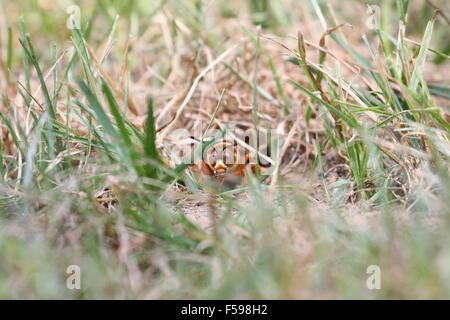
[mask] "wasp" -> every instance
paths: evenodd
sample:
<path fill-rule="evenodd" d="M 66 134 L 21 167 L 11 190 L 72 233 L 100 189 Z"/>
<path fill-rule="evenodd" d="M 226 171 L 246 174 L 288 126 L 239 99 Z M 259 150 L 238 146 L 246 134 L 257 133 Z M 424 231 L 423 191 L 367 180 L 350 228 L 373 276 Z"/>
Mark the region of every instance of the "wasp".
<path fill-rule="evenodd" d="M 247 149 L 241 151 L 238 147 L 237 141 L 231 142 L 225 140 L 216 143 L 206 150 L 200 163 L 192 166 L 191 169 L 194 173 L 214 178 L 218 183 L 237 184 L 244 179 L 248 179 L 247 175 L 250 173 L 255 174 L 257 169 L 256 163 L 254 158 Z M 261 168 L 266 168 L 268 165 L 259 164 Z"/>

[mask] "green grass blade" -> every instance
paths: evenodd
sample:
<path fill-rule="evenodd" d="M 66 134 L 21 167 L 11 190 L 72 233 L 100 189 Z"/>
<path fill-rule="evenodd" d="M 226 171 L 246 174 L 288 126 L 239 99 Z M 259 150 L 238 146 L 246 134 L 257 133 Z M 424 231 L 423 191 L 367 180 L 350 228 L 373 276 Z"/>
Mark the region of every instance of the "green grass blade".
<path fill-rule="evenodd" d="M 411 91 L 416 92 L 419 84 L 422 79 L 423 69 L 424 71 L 428 50 L 430 46 L 435 21 L 437 15 L 435 14 L 432 19 L 428 24 L 423 38 L 418 57 L 417 58 L 409 87 Z"/>

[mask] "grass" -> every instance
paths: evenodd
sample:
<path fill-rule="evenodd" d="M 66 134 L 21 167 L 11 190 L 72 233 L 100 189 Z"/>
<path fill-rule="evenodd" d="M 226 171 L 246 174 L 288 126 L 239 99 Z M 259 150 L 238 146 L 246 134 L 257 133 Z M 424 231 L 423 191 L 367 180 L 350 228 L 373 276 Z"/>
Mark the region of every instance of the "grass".
<path fill-rule="evenodd" d="M 67 29 L 65 6 L 44 1 L 0 1 L 2 11 L 12 13 L 0 21 L 0 91 L 0 299 L 22 298 L 259 299 L 343 298 L 347 299 L 450 298 L 449 207 L 450 107 L 448 11 L 444 1 L 379 1 L 382 22 L 373 30 L 360 21 L 367 13 L 363 1 L 249 1 L 243 9 L 237 1 L 99 1 L 80 1 L 81 29 Z M 203 120 L 202 133 L 215 129 L 224 133 L 231 124 L 259 133 L 275 128 L 282 156 L 273 176 L 263 180 L 259 172 L 245 185 L 230 189 L 205 183 L 189 173 L 187 155 L 171 154 L 171 147 L 186 147 L 173 130 L 183 128 L 191 135 L 197 120 Z M 66 286 L 67 266 L 80 265 L 81 290 L 69 290 Z M 372 264 L 381 267 L 381 290 L 368 290 L 366 283 Z M 196 153 L 213 142 L 200 136 Z"/>

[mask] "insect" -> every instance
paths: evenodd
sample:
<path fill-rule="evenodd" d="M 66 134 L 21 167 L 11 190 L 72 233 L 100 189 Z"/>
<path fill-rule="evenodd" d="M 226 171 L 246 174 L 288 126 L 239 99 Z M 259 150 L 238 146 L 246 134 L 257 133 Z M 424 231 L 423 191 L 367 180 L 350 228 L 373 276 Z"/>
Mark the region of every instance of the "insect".
<path fill-rule="evenodd" d="M 237 142 L 220 141 L 212 146 L 206 151 L 200 164 L 194 165 L 191 169 L 194 173 L 199 173 L 204 176 L 212 177 L 220 183 L 232 184 L 237 184 L 247 177 L 248 172 L 256 173 L 256 163 L 246 148 L 244 152 L 238 148 Z"/>

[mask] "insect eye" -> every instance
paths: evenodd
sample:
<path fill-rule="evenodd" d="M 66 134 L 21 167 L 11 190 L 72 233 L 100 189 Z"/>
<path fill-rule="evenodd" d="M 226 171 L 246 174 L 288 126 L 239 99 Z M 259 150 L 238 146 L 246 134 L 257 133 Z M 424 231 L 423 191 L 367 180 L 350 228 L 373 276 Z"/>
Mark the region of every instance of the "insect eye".
<path fill-rule="evenodd" d="M 223 155 L 224 163 L 228 165 L 231 164 L 233 164 L 233 160 L 231 154 L 229 152 L 225 152 Z"/>
<path fill-rule="evenodd" d="M 207 161 L 212 164 L 216 162 L 217 158 L 217 152 L 214 150 L 213 150 L 208 154 Z"/>

